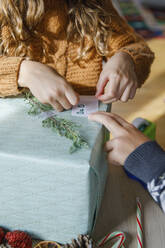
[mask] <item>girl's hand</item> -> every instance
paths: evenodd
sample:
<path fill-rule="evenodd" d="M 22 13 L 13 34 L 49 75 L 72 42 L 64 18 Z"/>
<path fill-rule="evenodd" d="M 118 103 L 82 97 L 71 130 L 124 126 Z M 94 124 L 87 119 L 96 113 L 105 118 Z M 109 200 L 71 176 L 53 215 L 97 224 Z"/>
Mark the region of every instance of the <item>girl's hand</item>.
<path fill-rule="evenodd" d="M 107 158 L 108 158 L 108 162 L 117 165 L 124 165 L 125 162 L 128 156 L 139 146 L 148 141 L 149 141 L 149 138 L 147 137 L 141 132 L 131 124 L 127 122 L 119 116 L 117 115 L 104 112 L 98 112 L 88 116 L 89 120 L 95 121 L 105 125 L 106 128 L 112 133 L 113 139 L 107 142 L 105 148 L 106 151 L 108 155 Z"/>
<path fill-rule="evenodd" d="M 60 111 L 64 110 L 65 109 L 70 109 L 72 106 L 77 104 L 79 100 L 79 96 L 78 95 L 66 81 L 66 80 L 59 75 L 56 71 L 46 65 L 42 64 L 38 62 L 30 61 L 26 61 L 26 60 L 22 62 L 20 69 L 18 82 L 21 87 L 25 87 L 29 88 L 32 93 L 41 103 L 48 104 L 52 105 L 55 110 Z"/>
<path fill-rule="evenodd" d="M 129 99 L 133 99 L 135 95 L 138 84 L 137 85 L 137 80 L 134 67 L 134 63 L 131 57 L 127 53 L 121 52 L 119 52 L 112 56 L 109 60 L 105 65 L 100 75 L 100 77 L 97 86 L 97 90 L 96 97 L 101 101 L 104 103 L 110 103 L 115 101 L 120 100 L 123 102 L 127 102 Z"/>

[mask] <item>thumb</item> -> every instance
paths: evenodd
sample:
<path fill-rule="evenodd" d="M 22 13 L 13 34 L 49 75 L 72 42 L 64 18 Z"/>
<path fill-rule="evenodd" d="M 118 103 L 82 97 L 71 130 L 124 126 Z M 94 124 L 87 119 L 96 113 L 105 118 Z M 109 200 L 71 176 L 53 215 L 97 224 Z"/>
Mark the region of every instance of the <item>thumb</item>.
<path fill-rule="evenodd" d="M 94 96 L 98 97 L 102 94 L 104 93 L 104 89 L 109 80 L 106 76 L 104 77 L 100 75 L 100 77 L 97 84 L 97 88 L 96 95 Z"/>
<path fill-rule="evenodd" d="M 77 93 L 70 87 L 68 87 L 67 92 L 66 90 L 65 95 L 70 103 L 74 106 L 74 105 L 78 104 L 79 100 L 79 96 L 78 93 Z"/>

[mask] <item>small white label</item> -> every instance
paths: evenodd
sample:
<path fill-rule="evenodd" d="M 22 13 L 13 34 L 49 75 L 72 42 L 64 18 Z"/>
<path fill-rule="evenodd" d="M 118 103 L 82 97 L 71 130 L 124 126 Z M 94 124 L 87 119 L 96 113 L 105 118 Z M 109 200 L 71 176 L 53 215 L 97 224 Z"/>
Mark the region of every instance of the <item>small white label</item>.
<path fill-rule="evenodd" d="M 95 96 L 80 96 L 80 100 L 78 104 L 72 108 L 72 116 L 82 117 L 86 117 L 90 114 L 98 111 L 98 101 Z"/>

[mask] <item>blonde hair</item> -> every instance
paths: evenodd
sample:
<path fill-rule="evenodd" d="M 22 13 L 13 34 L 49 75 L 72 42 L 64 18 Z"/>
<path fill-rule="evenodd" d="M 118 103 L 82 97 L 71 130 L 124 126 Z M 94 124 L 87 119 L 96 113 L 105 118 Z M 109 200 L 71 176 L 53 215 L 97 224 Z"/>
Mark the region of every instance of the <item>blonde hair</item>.
<path fill-rule="evenodd" d="M 97 51 L 100 55 L 105 56 L 107 52 L 107 43 L 108 37 L 110 33 L 110 14 L 107 13 L 104 6 L 104 1 L 100 0 L 68 0 L 68 11 L 69 23 L 66 31 L 68 40 L 73 41 L 80 43 L 76 59 L 79 60 L 90 50 L 90 46 L 85 46 L 85 40 L 92 39 L 94 44 Z M 17 56 L 26 56 L 28 52 L 27 40 L 39 35 L 36 28 L 41 21 L 45 13 L 44 0 L 0 0 L 0 21 L 1 29 L 6 26 L 7 26 L 10 31 L 7 36 L 0 35 L 0 54 L 4 54 L 7 55 L 11 46 L 16 47 L 15 54 Z"/>

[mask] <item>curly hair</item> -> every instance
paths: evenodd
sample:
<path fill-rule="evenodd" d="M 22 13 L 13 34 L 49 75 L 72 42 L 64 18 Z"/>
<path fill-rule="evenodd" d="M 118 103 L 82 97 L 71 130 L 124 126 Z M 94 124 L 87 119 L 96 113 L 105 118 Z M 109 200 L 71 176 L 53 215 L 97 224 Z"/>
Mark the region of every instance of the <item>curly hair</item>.
<path fill-rule="evenodd" d="M 32 36 L 36 33 L 36 27 L 37 25 L 41 20 L 44 14 L 44 1 L 42 0 L 0 0 L 0 23 L 1 29 L 6 26 L 8 27 L 9 31 L 5 37 L 3 36 L 1 31 L 0 40 L 0 54 L 4 54 L 7 55 L 9 50 L 14 43 L 16 46 L 15 55 L 18 56 L 24 56 L 27 54 L 27 50 L 26 41 Z"/>
<path fill-rule="evenodd" d="M 89 51 L 90 47 L 85 46 L 85 40 L 92 39 L 94 45 L 97 51 L 100 55 L 105 56 L 107 52 L 107 41 L 110 34 L 110 26 L 111 18 L 110 14 L 106 12 L 104 5 L 104 1 L 100 0 L 66 0 L 68 7 L 68 15 L 69 21 L 68 26 L 66 30 L 67 36 L 68 41 L 73 41 L 80 43 L 79 48 L 77 52 L 77 60 L 79 60 Z M 26 56 L 28 52 L 27 40 L 31 39 L 33 37 L 38 35 L 36 27 L 41 22 L 44 15 L 46 11 L 44 4 L 44 0 L 0 0 L 0 25 L 2 31 L 2 27 L 7 26 L 10 32 L 4 39 L 1 33 L 0 36 L 0 54 L 5 54 L 7 55 L 10 48 L 14 44 L 16 48 L 15 53 L 16 56 Z"/>

